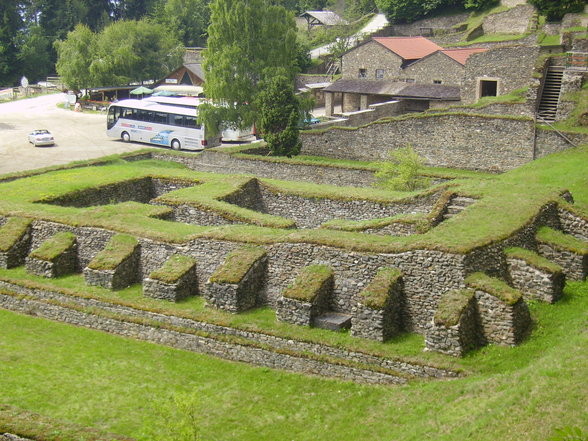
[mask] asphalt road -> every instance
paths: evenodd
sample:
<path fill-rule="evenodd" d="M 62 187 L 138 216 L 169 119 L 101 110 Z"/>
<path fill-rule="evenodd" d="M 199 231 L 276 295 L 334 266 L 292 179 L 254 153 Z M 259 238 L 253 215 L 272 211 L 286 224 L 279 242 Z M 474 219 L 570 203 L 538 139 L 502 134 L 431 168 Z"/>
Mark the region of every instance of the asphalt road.
<path fill-rule="evenodd" d="M 146 144 L 127 143 L 107 137 L 106 132 L 106 115 L 75 112 L 58 108 L 57 103 L 64 102 L 65 94 L 55 94 L 0 104 L 0 174 L 68 163 L 75 160 L 85 160 L 113 154 L 127 152 L 144 148 Z M 28 133 L 35 129 L 48 129 L 54 135 L 56 142 L 54 147 L 35 147 L 28 142 Z"/>

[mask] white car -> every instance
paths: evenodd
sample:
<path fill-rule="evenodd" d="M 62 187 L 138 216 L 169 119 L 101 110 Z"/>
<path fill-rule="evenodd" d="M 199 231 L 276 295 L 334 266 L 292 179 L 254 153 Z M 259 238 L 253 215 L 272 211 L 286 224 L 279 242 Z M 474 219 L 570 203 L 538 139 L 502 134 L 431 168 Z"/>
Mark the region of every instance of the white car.
<path fill-rule="evenodd" d="M 35 130 L 28 135 L 29 143 L 32 143 L 35 147 L 42 146 L 51 146 L 55 144 L 54 138 L 52 134 L 48 130 L 44 129 Z"/>

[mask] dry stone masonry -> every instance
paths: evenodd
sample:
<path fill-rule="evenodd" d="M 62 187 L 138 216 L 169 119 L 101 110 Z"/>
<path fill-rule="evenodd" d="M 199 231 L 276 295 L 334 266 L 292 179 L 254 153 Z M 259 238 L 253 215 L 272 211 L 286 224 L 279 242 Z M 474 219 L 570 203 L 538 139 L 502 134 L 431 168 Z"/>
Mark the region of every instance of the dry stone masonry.
<path fill-rule="evenodd" d="M 54 278 L 69 274 L 76 272 L 79 266 L 77 256 L 77 242 L 74 234 L 66 232 L 62 232 L 56 234 L 44 242 L 36 249 L 32 251 L 26 259 L 25 265 L 28 272 L 41 277 Z"/>

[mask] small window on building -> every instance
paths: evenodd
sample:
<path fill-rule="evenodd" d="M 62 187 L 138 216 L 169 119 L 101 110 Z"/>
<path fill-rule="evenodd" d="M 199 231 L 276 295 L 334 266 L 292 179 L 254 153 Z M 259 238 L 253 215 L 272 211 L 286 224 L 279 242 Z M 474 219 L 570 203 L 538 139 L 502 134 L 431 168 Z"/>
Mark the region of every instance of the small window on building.
<path fill-rule="evenodd" d="M 359 71 L 358 78 L 367 78 L 367 69 L 360 68 Z"/>
<path fill-rule="evenodd" d="M 433 80 L 433 84 L 442 84 L 442 80 Z"/>
<path fill-rule="evenodd" d="M 497 96 L 497 89 L 498 81 L 496 80 L 480 80 L 480 97 L 493 96 Z"/>
<path fill-rule="evenodd" d="M 383 79 L 384 77 L 384 69 L 376 69 L 375 76 L 376 79 Z"/>

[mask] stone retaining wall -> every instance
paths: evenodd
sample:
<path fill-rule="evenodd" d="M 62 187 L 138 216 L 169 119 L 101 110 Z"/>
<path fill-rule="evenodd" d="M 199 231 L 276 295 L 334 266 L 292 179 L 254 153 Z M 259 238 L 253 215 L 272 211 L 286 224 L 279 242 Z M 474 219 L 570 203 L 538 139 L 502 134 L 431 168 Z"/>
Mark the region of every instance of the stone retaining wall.
<path fill-rule="evenodd" d="M 527 306 L 522 298 L 512 305 L 507 304 L 490 294 L 480 290 L 476 290 L 476 300 L 484 339 L 484 343 L 493 343 L 499 345 L 507 345 L 512 346 L 520 343 L 527 334 L 530 328 L 531 322 L 529 311 Z"/>
<path fill-rule="evenodd" d="M 258 160 L 253 158 L 251 159 L 213 151 L 205 151 L 201 154 L 186 157 L 166 154 L 165 152 L 154 152 L 150 155 L 153 159 L 178 162 L 193 170 L 221 173 L 244 174 L 254 174 L 259 177 L 304 181 L 322 184 L 331 184 L 360 187 L 369 186 L 374 182 L 373 172 L 367 170 L 284 163 Z"/>
<path fill-rule="evenodd" d="M 427 331 L 425 338 L 425 345 L 427 350 L 431 350 L 458 357 L 463 355 L 470 350 L 475 348 L 481 345 L 480 326 L 480 320 L 475 297 L 472 297 L 467 306 L 462 313 L 457 324 L 452 326 L 447 326 L 433 322 Z"/>
<path fill-rule="evenodd" d="M 33 313 L 37 316 L 124 336 L 152 342 L 194 352 L 204 353 L 225 359 L 244 362 L 272 368 L 338 378 L 351 381 L 380 384 L 403 384 L 407 381 L 404 377 L 322 361 L 297 355 L 286 354 L 255 347 L 232 343 L 197 335 L 130 322 L 122 320 L 98 316 L 62 307 L 58 305 L 43 303 L 32 300 L 19 299 L 4 295 L 0 295 L 0 307 L 14 311 L 29 314 Z"/>
<path fill-rule="evenodd" d="M 525 299 L 540 300 L 545 302 L 552 303 L 560 299 L 563 294 L 563 290 L 565 283 L 565 277 L 562 271 L 553 272 L 549 272 L 536 267 L 532 265 L 524 260 L 516 258 L 507 258 L 508 269 L 512 286 L 522 292 Z"/>
<path fill-rule="evenodd" d="M 581 217 L 567 210 L 559 208 L 558 210 L 559 220 L 563 231 L 568 234 L 572 235 L 581 240 L 588 241 L 588 220 Z"/>
<path fill-rule="evenodd" d="M 534 124 L 532 120 L 509 119 L 490 116 L 427 114 L 429 115 L 385 122 L 379 121 L 370 125 L 351 130 L 334 128 L 321 133 L 300 133 L 303 144 L 302 154 L 346 159 L 363 160 L 385 159 L 389 151 L 410 146 L 430 165 L 446 167 L 502 171 L 511 169 L 533 160 Z"/>
<path fill-rule="evenodd" d="M 233 336 L 244 338 L 282 350 L 302 352 L 311 352 L 319 355 L 345 359 L 365 364 L 370 364 L 397 371 L 412 376 L 442 378 L 459 376 L 455 372 L 431 366 L 415 364 L 400 360 L 390 359 L 359 352 L 356 352 L 316 343 L 300 341 L 287 338 L 278 337 L 263 333 L 221 326 L 186 318 L 139 310 L 132 308 L 108 303 L 92 299 L 74 298 L 59 293 L 43 290 L 36 290 L 27 288 L 7 282 L 0 281 L 0 287 L 21 294 L 29 295 L 42 300 L 53 300 L 59 302 L 74 302 L 83 307 L 96 307 L 112 313 L 123 314 L 130 317 L 147 319 L 153 321 L 159 321 L 168 325 L 184 327 L 197 331 L 201 331 L 213 334 Z"/>

